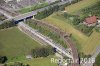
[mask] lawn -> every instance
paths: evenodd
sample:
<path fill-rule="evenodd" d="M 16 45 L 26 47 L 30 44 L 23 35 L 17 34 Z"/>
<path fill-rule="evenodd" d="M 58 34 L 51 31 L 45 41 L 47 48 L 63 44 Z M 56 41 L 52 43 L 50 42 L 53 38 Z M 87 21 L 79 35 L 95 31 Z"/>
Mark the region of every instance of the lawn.
<path fill-rule="evenodd" d="M 94 5 L 96 2 L 100 1 L 100 0 L 83 0 L 75 4 L 73 4 L 65 8 L 65 10 L 69 13 L 75 13 L 85 8 L 86 7 Z"/>
<path fill-rule="evenodd" d="M 54 56 L 50 56 L 46 58 L 36 58 L 32 60 L 29 60 L 22 63 L 29 64 L 31 66 L 57 66 L 57 64 L 55 63 L 51 63 L 51 58 L 56 58 Z"/>
<path fill-rule="evenodd" d="M 78 47 L 80 52 L 84 52 L 85 54 L 89 54 L 93 53 L 93 52 L 97 46 L 98 45 L 100 45 L 100 33 L 98 33 L 94 31 L 92 35 L 89 37 L 88 37 L 81 32 L 76 29 L 70 24 L 69 24 L 68 20 L 61 16 L 55 15 L 57 14 L 52 14 L 52 15 L 42 20 L 44 21 L 52 24 L 56 26 L 69 33 L 72 33 L 72 35 L 77 41 L 77 47 Z"/>
<path fill-rule="evenodd" d="M 50 55 L 50 56 L 43 58 L 34 58 L 29 60 L 17 61 L 24 64 L 22 65 L 26 65 L 29 64 L 31 66 L 58 66 L 57 63 L 51 62 L 51 58 L 57 59 L 57 57 L 53 55 Z M 14 64 L 14 62 L 11 62 L 7 63 L 7 66 L 10 66 Z"/>
<path fill-rule="evenodd" d="M 19 31 L 17 27 L 15 27 L 11 28 L 2 30 L 0 30 L 0 55 L 3 55 L 8 57 L 9 61 L 15 61 L 16 59 L 16 61 L 25 59 L 25 56 L 29 54 L 31 50 L 32 49 L 38 47 L 43 47 L 41 45 L 26 35 L 20 31 Z"/>

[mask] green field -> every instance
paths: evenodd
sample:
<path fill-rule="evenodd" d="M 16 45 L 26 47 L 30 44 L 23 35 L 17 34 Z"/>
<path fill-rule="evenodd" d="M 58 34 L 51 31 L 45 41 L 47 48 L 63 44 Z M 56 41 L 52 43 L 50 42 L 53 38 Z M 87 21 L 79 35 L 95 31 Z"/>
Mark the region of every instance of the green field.
<path fill-rule="evenodd" d="M 22 63 L 29 64 L 30 66 L 34 66 L 32 65 L 37 66 L 57 66 L 57 64 L 55 63 L 51 63 L 51 58 L 56 58 L 54 56 L 50 56 L 46 58 L 38 58 L 31 60 L 29 60 Z"/>
<path fill-rule="evenodd" d="M 79 2 L 71 5 L 65 8 L 65 10 L 69 13 L 75 13 L 87 7 L 89 7 L 93 5 L 97 2 L 100 1 L 100 0 L 83 0 Z"/>
<path fill-rule="evenodd" d="M 11 28 L 2 30 L 0 30 L 0 55 L 3 55 L 8 57 L 9 61 L 15 61 L 16 60 L 17 61 L 25 59 L 25 56 L 29 54 L 31 50 L 32 49 L 37 47 L 41 47 L 43 45 L 41 45 L 26 35 L 20 31 L 19 31 L 17 27 L 15 27 Z"/>
<path fill-rule="evenodd" d="M 90 37 L 88 37 L 81 32 L 74 28 L 74 25 L 73 27 L 70 23 L 69 25 L 69 20 L 68 20 L 62 16 L 57 14 L 58 13 L 55 13 L 50 16 L 42 20 L 45 21 L 54 25 L 69 33 L 72 33 L 72 35 L 76 40 L 77 44 L 77 48 L 78 47 L 80 52 L 84 52 L 85 54 L 89 54 L 93 53 L 93 52 L 98 45 L 100 45 L 100 33 L 98 33 L 94 31 Z M 69 13 L 74 14 L 80 11 L 80 10 L 86 8 L 84 7 L 89 7 L 94 4 L 98 1 L 100 0 L 84 0 L 80 2 L 79 3 L 73 4 L 67 7 L 66 6 L 66 11 Z"/>
<path fill-rule="evenodd" d="M 31 66 L 57 66 L 57 63 L 53 63 L 51 62 L 51 58 L 53 58 L 57 59 L 58 58 L 52 55 L 49 56 L 45 58 L 34 58 L 29 60 L 17 61 L 24 64 L 22 65 L 26 65 L 29 64 Z M 7 66 L 10 66 L 14 64 L 14 62 L 11 62 L 7 63 Z"/>

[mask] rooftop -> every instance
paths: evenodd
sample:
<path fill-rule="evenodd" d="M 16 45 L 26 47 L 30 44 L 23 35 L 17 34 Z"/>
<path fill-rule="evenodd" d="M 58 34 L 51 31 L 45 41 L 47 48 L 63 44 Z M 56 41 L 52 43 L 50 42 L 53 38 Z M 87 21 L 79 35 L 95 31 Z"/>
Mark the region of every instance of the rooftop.
<path fill-rule="evenodd" d="M 95 16 L 91 16 L 85 19 L 86 24 L 87 23 L 90 24 L 92 24 L 97 22 L 97 17 Z"/>

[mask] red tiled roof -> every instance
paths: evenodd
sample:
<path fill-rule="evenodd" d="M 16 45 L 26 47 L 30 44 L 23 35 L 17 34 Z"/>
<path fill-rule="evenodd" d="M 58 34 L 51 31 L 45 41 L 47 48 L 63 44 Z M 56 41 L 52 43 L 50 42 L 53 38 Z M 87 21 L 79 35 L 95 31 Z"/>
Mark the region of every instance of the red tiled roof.
<path fill-rule="evenodd" d="M 96 16 L 92 16 L 85 19 L 85 21 L 86 23 L 91 24 L 98 22 L 97 21 L 97 17 Z"/>

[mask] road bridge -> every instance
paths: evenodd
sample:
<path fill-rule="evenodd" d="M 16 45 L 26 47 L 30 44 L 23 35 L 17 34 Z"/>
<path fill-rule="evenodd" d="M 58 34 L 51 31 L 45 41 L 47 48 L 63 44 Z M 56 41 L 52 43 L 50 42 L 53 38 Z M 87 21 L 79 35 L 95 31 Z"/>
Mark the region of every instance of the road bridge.
<path fill-rule="evenodd" d="M 27 13 L 19 15 L 14 17 L 10 15 L 10 14 L 5 11 L 0 9 L 0 12 L 4 15 L 9 19 L 11 20 L 12 18 L 14 20 L 16 24 L 20 22 L 30 18 L 34 18 L 34 14 L 35 16 L 38 12 L 45 11 L 43 10 L 50 8 L 48 7 L 52 7 L 58 5 L 62 5 L 68 3 L 69 3 L 73 0 L 65 0 L 67 1 L 63 1 L 49 6 L 47 6 L 43 8 L 38 9 Z"/>

